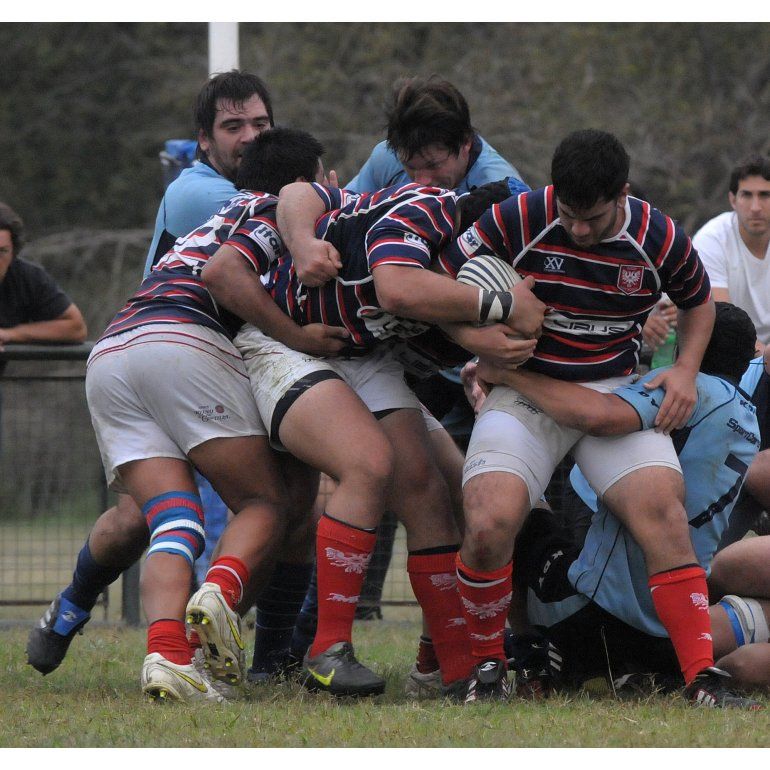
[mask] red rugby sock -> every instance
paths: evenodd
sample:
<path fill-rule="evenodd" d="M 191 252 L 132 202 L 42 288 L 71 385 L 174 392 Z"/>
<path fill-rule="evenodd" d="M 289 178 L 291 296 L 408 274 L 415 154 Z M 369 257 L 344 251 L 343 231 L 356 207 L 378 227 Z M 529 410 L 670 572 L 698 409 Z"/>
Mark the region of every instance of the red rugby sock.
<path fill-rule="evenodd" d="M 656 611 L 661 622 L 668 632 L 675 650 L 686 684 L 690 683 L 699 671 L 714 664 L 708 597 L 705 572 L 699 565 L 687 565 L 652 575 L 649 579 L 649 586 Z"/>
<path fill-rule="evenodd" d="M 181 665 L 190 665 L 192 658 L 192 651 L 185 633 L 185 624 L 180 620 L 162 619 L 154 622 L 148 627 L 147 638 L 147 654 L 158 653 L 171 662 Z"/>
<path fill-rule="evenodd" d="M 505 623 L 512 596 L 512 561 L 494 571 L 482 571 L 469 568 L 462 561 L 458 552 L 456 561 L 459 592 L 471 646 L 471 653 L 475 664 L 490 659 L 506 660 L 503 644 Z"/>
<path fill-rule="evenodd" d="M 431 554 L 410 554 L 407 561 L 407 570 L 414 593 L 422 609 L 431 637 L 442 675 L 442 681 L 446 685 L 469 676 L 474 664 L 471 654 L 470 643 L 457 588 L 455 561 L 457 552 L 453 550 L 447 553 Z"/>
<path fill-rule="evenodd" d="M 232 556 L 225 556 L 217 559 L 210 566 L 205 578 L 205 582 L 210 582 L 219 585 L 223 595 L 230 608 L 234 609 L 241 600 L 244 588 L 249 578 L 249 570 L 241 560 Z"/>
<path fill-rule="evenodd" d="M 337 642 L 350 641 L 355 612 L 365 574 L 376 540 L 375 532 L 357 528 L 324 514 L 318 524 L 316 542 L 318 599 L 318 623 L 315 638 L 309 652 L 310 657 L 315 657 Z"/>

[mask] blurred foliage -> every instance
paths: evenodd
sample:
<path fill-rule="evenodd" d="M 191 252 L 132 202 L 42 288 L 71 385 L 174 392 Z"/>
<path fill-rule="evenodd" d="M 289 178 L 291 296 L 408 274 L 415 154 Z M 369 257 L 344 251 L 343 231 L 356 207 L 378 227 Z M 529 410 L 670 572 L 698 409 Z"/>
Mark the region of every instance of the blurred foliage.
<path fill-rule="evenodd" d="M 770 24 L 537 24 L 388 24 L 248 23 L 240 25 L 241 67 L 261 74 L 272 90 L 278 122 L 308 129 L 327 145 L 326 166 L 337 169 L 343 182 L 353 176 L 383 133 L 383 105 L 393 81 L 400 76 L 437 73 L 453 81 L 468 98 L 475 127 L 536 186 L 547 182 L 551 154 L 559 139 L 571 130 L 592 126 L 612 130 L 626 143 L 632 158 L 632 178 L 655 204 L 677 218 L 690 231 L 726 207 L 726 182 L 730 167 L 749 151 L 770 151 Z M 158 153 L 167 138 L 192 137 L 191 105 L 207 74 L 207 25 L 160 23 L 52 23 L 0 25 L 0 197 L 21 212 L 33 238 L 76 229 L 101 231 L 151 227 L 162 191 Z"/>

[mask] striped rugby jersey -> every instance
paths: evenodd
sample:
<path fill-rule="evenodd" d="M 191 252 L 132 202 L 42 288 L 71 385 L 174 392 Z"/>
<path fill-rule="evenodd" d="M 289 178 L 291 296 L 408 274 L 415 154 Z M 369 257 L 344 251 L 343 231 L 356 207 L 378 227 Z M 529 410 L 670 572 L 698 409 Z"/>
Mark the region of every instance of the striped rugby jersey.
<path fill-rule="evenodd" d="M 238 250 L 257 273 L 264 275 L 284 251 L 283 242 L 278 234 L 275 222 L 276 197 L 265 193 L 253 193 L 244 191 L 232 198 L 220 211 L 191 233 L 177 239 L 173 247 L 157 263 L 135 293 L 109 324 L 102 338 L 114 335 L 145 324 L 158 323 L 196 324 L 212 328 L 232 339 L 243 322 L 230 312 L 217 306 L 200 277 L 204 265 L 222 245 L 226 244 Z"/>
<path fill-rule="evenodd" d="M 333 244 L 340 254 L 343 266 L 336 278 L 319 287 L 306 287 L 299 282 L 289 256 L 282 258 L 272 270 L 267 287 L 277 304 L 299 324 L 320 323 L 347 328 L 351 334 L 350 353 L 367 350 L 381 340 L 393 337 L 410 337 L 428 330 L 429 324 L 394 316 L 382 310 L 375 292 L 372 271 L 382 265 L 396 265 L 424 269 L 429 268 L 452 238 L 456 196 L 452 191 L 412 184 L 388 188 L 372 193 L 357 194 L 314 184 L 314 188 L 325 204 L 326 212 L 316 223 L 316 236 Z"/>
<path fill-rule="evenodd" d="M 512 197 L 492 207 L 446 250 L 442 264 L 454 276 L 465 261 L 480 254 L 495 254 L 512 264 L 522 276 L 532 275 L 536 280 L 534 294 L 550 308 L 535 353 L 524 367 L 564 380 L 587 381 L 633 373 L 638 363 L 642 325 L 664 291 L 681 310 L 704 304 L 710 296 L 709 279 L 688 236 L 669 218 L 648 203 L 628 196 L 624 224 L 617 235 L 587 249 L 574 245 L 559 220 L 553 186 Z"/>

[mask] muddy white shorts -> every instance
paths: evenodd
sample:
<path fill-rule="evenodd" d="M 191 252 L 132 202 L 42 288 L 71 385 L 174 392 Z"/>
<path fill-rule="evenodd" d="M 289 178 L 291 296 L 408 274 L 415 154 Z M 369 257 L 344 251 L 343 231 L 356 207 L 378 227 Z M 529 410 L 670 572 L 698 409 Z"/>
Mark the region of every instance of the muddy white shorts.
<path fill-rule="evenodd" d="M 649 429 L 620 436 L 604 437 L 588 436 L 578 430 L 562 427 L 517 391 L 507 386 L 495 386 L 485 401 L 470 438 L 463 474 L 463 486 L 474 476 L 495 471 L 511 473 L 520 477 L 527 485 L 532 505 L 542 496 L 557 465 L 569 451 L 600 498 L 614 483 L 633 471 L 648 466 L 666 466 L 681 473 L 681 467 L 670 437 Z M 580 385 L 607 393 L 631 381 L 631 377 L 617 377 Z"/>
<path fill-rule="evenodd" d="M 373 414 L 405 408 L 423 409 L 418 399 L 405 383 L 403 366 L 393 358 L 386 346 L 380 346 L 363 356 L 348 359 L 320 358 L 296 351 L 267 336 L 254 326 L 246 324 L 235 338 L 235 344 L 242 355 L 250 379 L 252 391 L 264 424 L 268 427 L 272 445 L 279 447 L 279 428 L 282 419 L 299 396 L 317 383 L 326 379 L 343 379 Z M 426 419 L 429 430 L 432 424 Z"/>
<path fill-rule="evenodd" d="M 149 324 L 101 340 L 95 345 L 87 363 L 86 394 L 108 484 L 120 490 L 117 469 L 129 461 L 158 457 L 185 459 L 190 449 L 210 439 L 249 436 L 265 436 L 266 432 L 254 402 L 243 360 L 233 344 L 220 333 L 203 326 L 183 324 Z"/>

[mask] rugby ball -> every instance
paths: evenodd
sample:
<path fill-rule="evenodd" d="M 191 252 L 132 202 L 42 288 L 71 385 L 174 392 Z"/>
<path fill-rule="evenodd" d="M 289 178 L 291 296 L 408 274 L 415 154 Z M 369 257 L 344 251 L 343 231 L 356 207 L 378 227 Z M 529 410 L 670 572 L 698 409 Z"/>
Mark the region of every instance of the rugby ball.
<path fill-rule="evenodd" d="M 469 259 L 457 273 L 457 281 L 491 291 L 508 291 L 523 279 L 511 265 L 496 256 L 480 255 Z"/>

